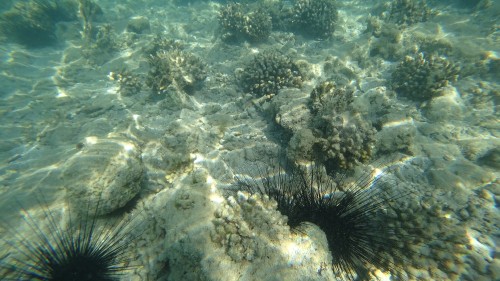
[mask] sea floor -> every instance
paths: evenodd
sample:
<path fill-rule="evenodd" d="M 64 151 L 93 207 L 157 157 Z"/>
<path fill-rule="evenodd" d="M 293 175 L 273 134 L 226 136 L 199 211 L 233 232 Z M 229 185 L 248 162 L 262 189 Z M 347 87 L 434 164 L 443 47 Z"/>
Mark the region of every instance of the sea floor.
<path fill-rule="evenodd" d="M 427 244 L 414 245 L 415 259 L 406 262 L 403 268 L 409 280 L 500 280 L 500 262 L 498 251 L 500 240 L 498 203 L 500 196 L 500 126 L 498 108 L 500 97 L 500 49 L 499 24 L 500 4 L 492 0 L 491 6 L 476 8 L 447 1 L 428 1 L 435 14 L 427 21 L 399 28 L 400 41 L 390 48 L 396 57 L 374 52 L 381 40 L 366 30 L 370 15 L 384 8 L 385 1 L 338 1 L 339 16 L 333 37 L 323 40 L 311 39 L 289 31 L 272 31 L 268 39 L 258 43 L 245 42 L 227 43 L 220 38 L 218 14 L 225 1 L 96 1 L 104 13 L 94 25 L 111 25 L 112 50 L 85 46 L 82 19 L 57 24 L 58 44 L 48 47 L 28 48 L 5 39 L 0 46 L 0 214 L 10 230 L 2 229 L 0 257 L 12 249 L 12 238 L 34 239 L 20 216 L 21 206 L 36 217 L 46 210 L 63 210 L 84 208 L 89 201 L 101 201 L 100 212 L 124 215 L 131 209 L 141 214 L 135 241 L 129 245 L 133 268 L 124 274 L 123 280 L 337 280 L 330 268 L 331 257 L 322 231 L 311 225 L 305 233 L 292 232 L 271 199 L 226 191 L 232 188 L 235 175 L 256 176 L 252 167 L 266 167 L 276 164 L 296 128 L 309 94 L 321 81 L 339 81 L 355 89 L 353 105 L 354 111 L 376 126 L 374 158 L 354 169 L 360 173 L 378 165 L 392 167 L 385 176 L 396 188 L 413 191 L 397 204 L 402 213 L 416 215 L 411 220 L 431 236 L 439 251 Z M 206 66 L 206 77 L 198 87 L 189 91 L 169 88 L 161 93 L 155 92 L 144 84 L 131 94 L 124 92 L 115 74 L 126 72 L 144 80 L 150 70 L 146 51 L 158 35 L 183 45 L 184 50 L 200 58 Z M 391 88 L 391 75 L 402 59 L 426 41 L 462 67 L 462 75 L 441 90 L 440 95 L 422 102 L 399 96 Z M 266 50 L 276 50 L 291 57 L 308 71 L 300 88 L 284 88 L 271 99 L 259 99 L 243 89 L 239 77 L 250 59 Z M 141 33 L 128 32 L 127 26 L 138 17 L 148 22 L 151 28 Z M 373 280 L 389 280 L 390 273 L 371 268 Z M 396 155 L 405 155 L 396 162 L 386 160 Z M 286 128 L 283 120 L 296 123 Z"/>

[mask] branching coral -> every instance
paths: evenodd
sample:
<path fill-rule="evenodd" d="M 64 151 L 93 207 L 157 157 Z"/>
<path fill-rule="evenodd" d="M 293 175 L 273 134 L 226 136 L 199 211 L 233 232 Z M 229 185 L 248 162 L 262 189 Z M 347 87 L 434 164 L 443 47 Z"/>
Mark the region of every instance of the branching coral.
<path fill-rule="evenodd" d="M 275 51 L 269 51 L 256 55 L 253 59 L 244 69 L 241 78 L 242 86 L 248 91 L 260 97 L 263 96 L 276 94 L 281 89 L 285 87 L 300 87 L 302 83 L 303 78 L 298 66 L 291 58 Z"/>
<path fill-rule="evenodd" d="M 326 81 L 321 83 L 312 90 L 310 94 L 310 101 L 309 106 L 313 114 L 316 114 L 326 108 L 331 110 L 335 112 L 342 112 L 347 110 L 348 106 L 353 100 L 353 91 L 347 91 L 345 88 L 339 87 L 334 83 Z"/>
<path fill-rule="evenodd" d="M 433 11 L 427 6 L 425 0 L 421 1 L 413 0 L 394 0 L 390 6 L 389 16 L 389 20 L 395 23 L 402 25 L 411 25 L 420 22 L 426 21 L 433 15 Z"/>
<path fill-rule="evenodd" d="M 421 53 L 412 57 L 408 56 L 400 63 L 392 74 L 391 83 L 392 88 L 400 95 L 416 100 L 426 100 L 436 96 L 441 88 L 447 86 L 452 81 L 456 81 L 459 71 L 459 67 L 445 58 L 434 55 L 425 55 Z"/>
<path fill-rule="evenodd" d="M 295 161 L 316 161 L 324 164 L 330 169 L 349 169 L 370 159 L 374 149 L 376 130 L 361 116 L 352 112 L 351 105 L 353 98 L 353 90 L 345 87 L 339 87 L 330 82 L 323 82 L 311 92 L 309 104 L 310 116 L 302 128 L 294 129 L 288 145 L 288 156 Z M 293 115 L 300 115 L 296 111 Z"/>
<path fill-rule="evenodd" d="M 348 120 L 340 116 L 326 116 L 317 117 L 314 123 L 315 127 L 313 131 L 316 141 L 313 147 L 313 152 L 319 160 L 327 165 L 331 169 L 339 168 L 346 169 L 351 169 L 357 164 L 366 162 L 372 156 L 376 130 L 368 123 L 361 118 L 352 118 Z"/>
<path fill-rule="evenodd" d="M 243 6 L 237 3 L 231 3 L 233 4 L 228 4 L 222 7 L 219 12 L 219 23 L 221 30 L 221 38 L 226 41 L 239 41 L 246 40 L 254 42 L 255 41 L 261 41 L 267 39 L 272 29 L 272 24 L 270 15 L 263 9 L 258 9 L 251 11 L 247 5 Z"/>
<path fill-rule="evenodd" d="M 299 0 L 293 8 L 292 13 L 293 28 L 307 35 L 319 38 L 327 38 L 332 36 L 336 23 L 338 17 L 338 13 L 335 1 L 331 0 Z"/>
<path fill-rule="evenodd" d="M 139 93 L 143 85 L 143 83 L 138 75 L 134 74 L 126 70 L 122 70 L 118 72 L 111 72 L 108 77 L 112 80 L 118 82 L 119 89 L 118 90 L 120 94 L 126 96 L 130 96 Z"/>
<path fill-rule="evenodd" d="M 175 86 L 177 89 L 189 92 L 193 90 L 206 78 L 205 63 L 195 55 L 185 51 L 173 48 L 174 49 L 167 51 L 158 51 L 155 55 L 150 55 L 148 59 L 151 68 L 146 79 L 146 83 L 155 93 L 162 93 L 171 85 Z"/>

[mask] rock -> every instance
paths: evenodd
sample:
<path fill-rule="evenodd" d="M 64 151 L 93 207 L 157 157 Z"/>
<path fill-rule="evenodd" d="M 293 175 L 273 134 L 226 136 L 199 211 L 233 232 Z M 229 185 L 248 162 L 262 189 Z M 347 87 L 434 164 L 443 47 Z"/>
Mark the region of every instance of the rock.
<path fill-rule="evenodd" d="M 87 138 L 86 142 L 83 146 L 81 151 L 65 163 L 67 165 L 62 174 L 62 179 L 68 192 L 70 202 L 76 210 L 87 210 L 97 208 L 93 205 L 99 204 L 98 209 L 96 211 L 97 215 L 108 214 L 124 206 L 137 195 L 140 190 L 143 173 L 143 168 L 139 150 L 135 144 L 125 139 L 97 139 Z"/>
<path fill-rule="evenodd" d="M 495 168 L 500 169 L 500 149 L 498 148 L 493 148 L 485 153 L 479 160 L 479 163 Z"/>
<path fill-rule="evenodd" d="M 145 17 L 140 16 L 138 17 L 131 18 L 127 25 L 127 31 L 139 34 L 145 33 L 149 31 L 150 29 L 150 24 L 149 20 Z"/>
<path fill-rule="evenodd" d="M 441 93 L 444 95 L 431 99 L 425 109 L 425 115 L 429 120 L 433 121 L 456 120 L 460 120 L 463 115 L 463 106 L 456 90 L 453 88 L 447 87 Z"/>
<path fill-rule="evenodd" d="M 410 122 L 406 122 L 396 126 L 384 126 L 382 130 L 377 134 L 377 141 L 378 145 L 377 149 L 382 152 L 406 151 L 410 151 L 413 144 L 416 133 L 416 128 Z"/>

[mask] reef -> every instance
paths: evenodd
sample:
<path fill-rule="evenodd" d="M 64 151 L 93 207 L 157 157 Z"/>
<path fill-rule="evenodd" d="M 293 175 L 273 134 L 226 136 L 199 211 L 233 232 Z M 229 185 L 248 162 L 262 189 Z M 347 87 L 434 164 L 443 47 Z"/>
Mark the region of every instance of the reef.
<path fill-rule="evenodd" d="M 25 2 L 18 2 L 13 5 L 12 8 L 0 15 L 0 34 L 15 42 L 19 43 L 28 47 L 41 47 L 50 45 L 57 42 L 56 29 L 56 23 L 63 21 L 72 21 L 77 19 L 77 6 L 76 2 L 69 0 L 59 0 L 55 1 L 45 0 L 33 0 Z"/>
<path fill-rule="evenodd" d="M 329 0 L 298 0 L 292 9 L 291 15 L 292 29 L 293 29 L 305 35 L 323 39 L 331 37 L 335 29 L 336 22 L 338 18 L 338 10 L 335 1 Z"/>
<path fill-rule="evenodd" d="M 391 77 L 391 88 L 398 93 L 398 95 L 404 96 L 414 100 L 424 101 L 429 99 L 438 95 L 440 89 L 446 86 L 451 82 L 457 79 L 459 72 L 459 67 L 445 58 L 434 55 L 426 55 L 420 53 L 414 56 L 406 56 L 404 60 L 397 66 Z"/>
<path fill-rule="evenodd" d="M 312 165 L 305 167 L 296 166 L 292 165 L 286 169 L 280 168 L 275 170 L 269 169 L 268 173 L 260 175 L 258 180 L 238 179 L 237 187 L 251 193 L 271 198 L 275 201 L 279 212 L 287 218 L 286 222 L 294 232 L 301 233 L 306 222 L 314 224 L 325 233 L 328 248 L 333 258 L 331 267 L 337 280 L 365 280 L 364 276 L 371 266 L 396 274 L 402 273 L 404 259 L 402 259 L 409 237 L 405 235 L 395 235 L 396 231 L 401 231 L 399 224 L 379 209 L 390 208 L 389 203 L 395 198 L 392 190 L 383 188 L 376 183 L 382 178 L 367 174 L 363 175 L 351 182 L 346 181 L 347 176 L 345 172 L 332 177 L 328 176 L 322 166 Z"/>
<path fill-rule="evenodd" d="M 177 89 L 182 91 L 191 92 L 197 88 L 206 77 L 206 65 L 200 58 L 193 54 L 175 47 L 171 47 L 170 50 L 158 50 L 155 54 L 149 55 L 148 60 L 150 68 L 146 78 L 146 85 L 150 87 L 155 93 L 164 93 L 168 87 L 172 85 Z"/>
<path fill-rule="evenodd" d="M 331 109 L 335 112 L 341 112 L 346 110 L 348 105 L 352 102 L 353 98 L 353 92 L 351 91 L 346 92 L 344 88 L 340 88 L 333 83 L 334 82 L 323 82 L 316 86 L 310 93 L 309 106 L 310 109 L 313 114 L 317 114 L 323 112 L 325 108 L 328 108 L 329 106 L 333 106 Z"/>
<path fill-rule="evenodd" d="M 272 24 L 271 17 L 264 9 L 260 8 L 253 10 L 252 11 L 248 5 L 244 5 L 237 3 L 232 3 L 224 6 L 220 9 L 218 19 L 219 19 L 220 33 L 220 37 L 227 42 L 233 42 L 248 41 L 253 42 L 265 40 L 270 35 L 272 28 Z"/>
<path fill-rule="evenodd" d="M 241 84 L 245 90 L 259 97 L 277 94 L 280 89 L 287 87 L 301 87 L 303 79 L 303 76 L 298 66 L 291 58 L 276 51 L 268 51 L 257 55 L 245 66 L 240 78 Z"/>

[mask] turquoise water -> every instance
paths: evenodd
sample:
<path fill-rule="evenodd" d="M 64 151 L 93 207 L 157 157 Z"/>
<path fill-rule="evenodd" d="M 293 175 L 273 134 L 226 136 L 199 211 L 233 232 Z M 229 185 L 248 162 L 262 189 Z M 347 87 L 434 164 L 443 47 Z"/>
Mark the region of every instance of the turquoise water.
<path fill-rule="evenodd" d="M 14 255 L 15 241 L 36 239 L 20 215 L 22 206 L 44 226 L 44 209 L 65 217 L 72 211 L 87 208 L 89 202 L 100 202 L 97 215 L 125 219 L 132 210 L 144 215 L 137 237 L 128 247 L 132 268 L 121 276 L 123 280 L 335 280 L 329 265 L 332 259 L 320 230 L 303 235 L 291 231 L 272 202 L 265 199 L 249 200 L 246 194 L 225 193 L 237 174 L 251 174 L 248 167 L 276 165 L 278 155 L 303 166 L 315 161 L 331 172 L 346 171 L 353 178 L 377 168 L 392 167 L 386 175 L 394 188 L 412 193 L 394 204 L 403 225 L 405 218 L 427 234 L 423 242 L 414 244 L 402 268 L 410 280 L 498 280 L 500 275 L 498 215 L 500 134 L 498 113 L 500 65 L 499 1 L 324 1 L 237 1 L 240 5 L 208 0 L 176 1 L 4 1 L 0 2 L 0 121 L 0 210 L 2 217 L 0 257 Z M 371 279 L 387 280 L 392 273 L 370 267 Z M 249 211 L 244 204 L 256 204 L 259 211 Z"/>

